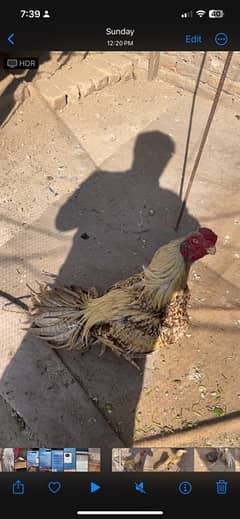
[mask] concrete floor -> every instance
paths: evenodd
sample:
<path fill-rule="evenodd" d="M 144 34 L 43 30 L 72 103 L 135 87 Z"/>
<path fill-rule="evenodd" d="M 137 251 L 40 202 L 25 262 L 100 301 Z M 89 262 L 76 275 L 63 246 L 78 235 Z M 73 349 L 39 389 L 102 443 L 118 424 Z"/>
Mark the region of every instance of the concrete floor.
<path fill-rule="evenodd" d="M 48 446 L 81 443 L 81 447 L 98 446 L 119 447 L 132 444 L 134 440 L 163 434 L 221 414 L 239 410 L 240 402 L 239 377 L 239 262 L 240 256 L 239 233 L 239 153 L 240 122 L 234 109 L 218 108 L 178 235 L 183 235 L 200 224 L 212 228 L 219 236 L 217 256 L 205 258 L 193 267 L 189 282 L 192 294 L 191 309 L 191 327 L 186 338 L 176 345 L 147 358 L 140 374 L 123 360 L 116 359 L 110 351 L 99 359 L 97 347 L 85 355 L 69 352 L 57 354 L 46 345 L 28 336 L 25 315 L 11 312 L 20 309 L 12 306 L 9 313 L 4 305 L 8 299 L 28 294 L 26 284 L 45 279 L 43 271 L 56 272 L 59 282 L 75 282 L 103 290 L 115 281 L 140 270 L 160 245 L 175 237 L 174 226 L 180 206 L 179 189 L 192 95 L 158 80 L 151 82 L 139 80 L 112 85 L 55 115 L 40 98 L 27 98 L 3 128 L 0 146 L 3 159 L 1 179 L 1 246 L 0 250 L 1 298 L 0 328 L 1 332 L 0 393 L 3 401 L 0 405 L 1 421 L 0 442 L 11 436 L 9 420 L 4 411 L 5 402 L 20 416 L 37 441 Z M 211 104 L 207 99 L 198 98 L 195 113 L 187 174 L 188 178 Z M 26 442 L 20 430 L 17 444 L 25 446 Z M 82 240 L 82 233 L 88 233 L 89 240 Z"/>

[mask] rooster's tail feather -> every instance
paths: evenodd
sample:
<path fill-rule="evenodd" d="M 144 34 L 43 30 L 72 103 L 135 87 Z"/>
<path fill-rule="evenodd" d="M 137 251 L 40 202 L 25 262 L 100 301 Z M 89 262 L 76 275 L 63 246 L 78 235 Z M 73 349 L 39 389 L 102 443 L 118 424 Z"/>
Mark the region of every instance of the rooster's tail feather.
<path fill-rule="evenodd" d="M 82 321 L 84 317 L 84 313 L 89 300 L 97 297 L 97 293 L 95 288 L 91 288 L 87 290 L 80 287 L 73 286 L 67 287 L 52 287 L 47 285 L 39 284 L 39 291 L 36 291 L 31 288 L 31 299 L 32 303 L 29 309 L 30 327 L 30 332 L 39 338 L 49 342 L 52 347 L 59 349 L 63 348 L 84 350 L 89 346 L 82 339 Z"/>

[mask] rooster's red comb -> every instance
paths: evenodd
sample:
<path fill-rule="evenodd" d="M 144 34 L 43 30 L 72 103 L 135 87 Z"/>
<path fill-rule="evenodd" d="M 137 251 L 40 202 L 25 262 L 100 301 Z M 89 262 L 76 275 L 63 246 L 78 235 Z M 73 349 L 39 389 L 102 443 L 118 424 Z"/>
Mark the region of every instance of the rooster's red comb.
<path fill-rule="evenodd" d="M 205 240 L 209 242 L 211 245 L 215 245 L 216 241 L 217 241 L 218 237 L 211 229 L 204 227 L 200 227 L 198 231 L 200 233 L 204 236 Z"/>

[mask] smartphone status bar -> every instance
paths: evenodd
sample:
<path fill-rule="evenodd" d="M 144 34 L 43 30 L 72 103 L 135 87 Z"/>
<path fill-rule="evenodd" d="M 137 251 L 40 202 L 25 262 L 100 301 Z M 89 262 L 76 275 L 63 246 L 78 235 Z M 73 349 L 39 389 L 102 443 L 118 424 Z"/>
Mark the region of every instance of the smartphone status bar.
<path fill-rule="evenodd" d="M 114 50 L 113 51 L 170 50 L 210 50 L 214 51 L 223 50 L 240 50 L 240 42 L 238 24 L 238 11 L 226 9 L 192 9 L 188 10 L 180 9 L 175 11 L 164 8 L 158 15 L 154 12 L 149 10 L 143 20 L 123 14 L 116 15 L 100 16 L 97 20 L 84 14 L 76 5 L 73 9 L 16 9 L 3 16 L 4 23 L 0 36 L 1 49 L 5 52 L 34 50 L 53 51 L 75 51 L 79 50 L 98 51 Z"/>

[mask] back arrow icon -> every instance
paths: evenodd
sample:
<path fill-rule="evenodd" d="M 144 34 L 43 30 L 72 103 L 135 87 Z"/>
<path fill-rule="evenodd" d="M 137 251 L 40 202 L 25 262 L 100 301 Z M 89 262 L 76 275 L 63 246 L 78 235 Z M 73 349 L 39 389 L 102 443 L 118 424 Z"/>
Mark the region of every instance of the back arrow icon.
<path fill-rule="evenodd" d="M 12 33 L 7 37 L 9 38 L 7 38 L 9 43 L 13 45 L 14 45 L 15 41 L 14 43 L 13 38 L 15 34 L 16 33 Z"/>

